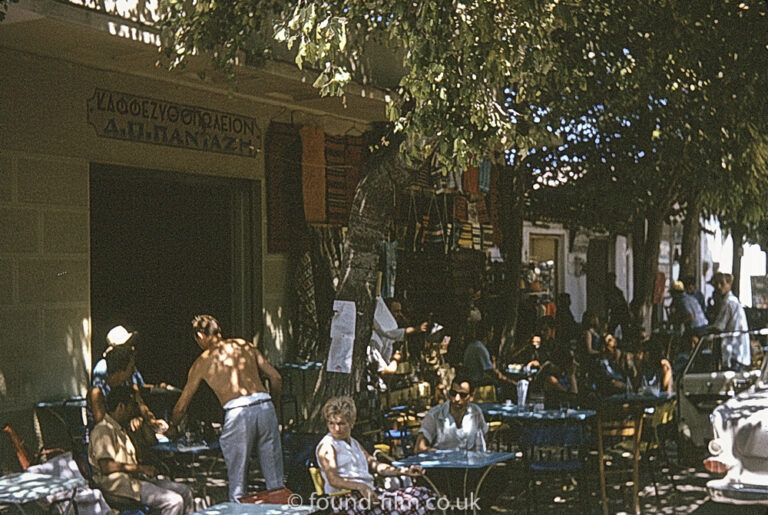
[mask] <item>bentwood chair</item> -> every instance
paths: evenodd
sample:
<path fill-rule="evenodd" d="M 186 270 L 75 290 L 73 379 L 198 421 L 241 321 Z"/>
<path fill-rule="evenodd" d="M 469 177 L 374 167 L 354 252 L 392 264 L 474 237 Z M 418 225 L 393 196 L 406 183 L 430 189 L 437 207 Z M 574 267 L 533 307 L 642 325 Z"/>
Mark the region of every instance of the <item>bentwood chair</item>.
<path fill-rule="evenodd" d="M 610 408 L 598 411 L 597 433 L 598 441 L 598 461 L 601 491 L 602 511 L 604 515 L 608 515 L 609 511 L 607 489 L 607 476 L 630 476 L 632 485 L 632 501 L 634 513 L 640 514 L 638 494 L 639 490 L 639 464 L 641 453 L 641 440 L 643 421 L 643 409 L 622 405 L 617 405 Z M 628 439 L 631 443 L 629 450 L 621 450 L 616 454 L 614 444 Z"/>

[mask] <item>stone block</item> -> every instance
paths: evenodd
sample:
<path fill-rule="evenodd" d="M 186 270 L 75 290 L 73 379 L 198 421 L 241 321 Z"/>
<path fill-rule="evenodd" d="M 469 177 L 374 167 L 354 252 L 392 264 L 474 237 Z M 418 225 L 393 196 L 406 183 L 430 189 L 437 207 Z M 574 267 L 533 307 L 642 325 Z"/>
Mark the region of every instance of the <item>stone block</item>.
<path fill-rule="evenodd" d="M 2 259 L 4 260 L 0 260 L 0 305 L 10 305 L 14 303 L 14 279 L 15 267 L 12 260 Z"/>
<path fill-rule="evenodd" d="M 89 173 L 87 165 L 81 165 L 73 161 L 60 161 L 52 159 L 26 158 L 20 158 L 18 162 L 18 171 L 17 176 L 19 201 L 22 202 L 87 207 L 89 203 Z"/>
<path fill-rule="evenodd" d="M 41 349 L 45 356 L 47 361 L 57 363 L 56 371 L 44 382 L 43 390 L 61 394 L 76 395 L 85 390 L 87 386 L 91 366 L 90 345 L 90 322 L 87 303 L 81 308 L 47 308 L 43 310 L 43 338 Z"/>
<path fill-rule="evenodd" d="M 22 363 L 38 363 L 44 369 L 48 368 L 40 357 L 40 345 L 42 337 L 42 323 L 41 310 L 34 308 L 1 308 L 0 313 L 0 325 L 3 329 L 4 337 L 0 338 L 0 353 L 3 372 L 7 375 L 11 369 L 20 367 Z"/>
<path fill-rule="evenodd" d="M 13 197 L 15 180 L 15 171 L 12 167 L 13 163 L 10 157 L 0 154 L 0 201 L 11 202 L 13 201 Z"/>
<path fill-rule="evenodd" d="M 40 248 L 40 213 L 32 209 L 2 208 L 0 211 L 0 241 L 2 241 L 1 249 L 3 253 L 30 253 L 37 252 Z"/>
<path fill-rule="evenodd" d="M 19 298 L 21 303 L 37 303 L 88 302 L 90 279 L 88 258 L 80 259 L 22 259 L 19 263 Z"/>
<path fill-rule="evenodd" d="M 56 212 L 50 211 L 44 213 L 43 245 L 44 253 L 87 253 L 89 249 L 89 217 L 87 212 Z"/>

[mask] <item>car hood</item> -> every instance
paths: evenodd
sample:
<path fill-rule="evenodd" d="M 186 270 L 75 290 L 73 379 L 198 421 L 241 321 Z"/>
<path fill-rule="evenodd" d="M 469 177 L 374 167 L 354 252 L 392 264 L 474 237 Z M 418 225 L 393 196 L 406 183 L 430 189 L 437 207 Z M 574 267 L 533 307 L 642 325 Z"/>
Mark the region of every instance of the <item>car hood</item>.
<path fill-rule="evenodd" d="M 754 470 L 755 466 L 768 472 L 768 442 L 768 388 L 754 388 L 737 396 L 716 408 L 716 414 L 714 418 L 720 418 L 724 432 L 733 439 L 733 456 L 742 459 L 745 468 Z M 753 460 L 757 460 L 763 463 L 745 463 Z"/>

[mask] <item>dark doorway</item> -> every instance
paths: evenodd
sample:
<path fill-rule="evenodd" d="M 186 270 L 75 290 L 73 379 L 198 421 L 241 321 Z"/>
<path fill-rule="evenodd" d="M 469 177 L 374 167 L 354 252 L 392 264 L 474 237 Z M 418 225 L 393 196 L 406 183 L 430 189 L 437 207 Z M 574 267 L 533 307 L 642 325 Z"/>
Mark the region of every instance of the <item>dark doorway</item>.
<path fill-rule="evenodd" d="M 226 336 L 236 335 L 248 338 L 254 335 L 258 325 L 252 313 L 259 313 L 253 279 L 256 234 L 260 225 L 254 223 L 258 183 L 94 164 L 90 170 L 92 359 L 99 360 L 106 346 L 104 337 L 111 327 L 121 323 L 131 330 L 138 330 L 136 364 L 148 383 L 164 382 L 183 388 L 189 367 L 201 351 L 193 339 L 190 322 L 195 314 L 210 313 L 219 319 Z M 210 391 L 205 388 L 190 408 L 192 416 L 209 420 L 218 418 L 218 404 Z"/>

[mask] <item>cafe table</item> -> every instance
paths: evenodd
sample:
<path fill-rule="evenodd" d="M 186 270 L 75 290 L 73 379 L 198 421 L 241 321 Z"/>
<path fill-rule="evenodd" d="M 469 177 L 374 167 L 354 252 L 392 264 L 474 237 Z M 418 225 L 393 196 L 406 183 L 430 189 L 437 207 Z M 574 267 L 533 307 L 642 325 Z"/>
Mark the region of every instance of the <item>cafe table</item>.
<path fill-rule="evenodd" d="M 463 501 L 465 512 L 468 504 L 477 499 L 483 483 L 492 469 L 499 464 L 516 458 L 516 454 L 509 452 L 489 452 L 458 450 L 435 450 L 407 457 L 393 462 L 392 465 L 398 467 L 408 467 L 414 465 L 420 466 L 427 470 L 443 469 L 464 471 L 463 478 Z M 472 469 L 483 471 L 473 491 L 474 498 L 467 498 L 469 471 Z M 443 494 L 425 473 L 424 478 L 440 498 Z M 477 513 L 476 503 L 472 503 L 472 513 Z"/>
<path fill-rule="evenodd" d="M 171 463 L 178 467 L 182 467 L 178 460 L 182 456 L 187 456 L 191 457 L 192 461 L 196 462 L 202 458 L 207 458 L 210 462 L 202 477 L 197 477 L 198 484 L 202 487 L 202 493 L 204 497 L 207 495 L 207 478 L 212 474 L 221 454 L 220 445 L 218 440 L 210 443 L 204 440 L 194 441 L 189 441 L 184 438 L 174 440 L 165 439 L 151 448 L 155 451 L 171 458 Z"/>
<path fill-rule="evenodd" d="M 600 478 L 603 513 L 608 514 L 606 479 L 606 473 L 604 459 L 604 436 L 632 436 L 633 508 L 635 513 L 640 513 L 639 500 L 639 475 L 640 445 L 642 437 L 643 419 L 647 409 L 652 408 L 657 409 L 661 406 L 675 399 L 675 393 L 645 391 L 634 393 L 617 394 L 601 399 L 598 411 L 598 445 Z"/>
<path fill-rule="evenodd" d="M 87 482 L 81 477 L 77 478 L 63 478 L 55 476 L 25 472 L 21 472 L 0 477 L 0 505 L 14 505 L 20 513 L 25 514 L 22 504 L 38 501 L 55 494 L 66 491 L 73 492 L 65 513 L 68 513 L 70 508 L 74 508 L 74 496 L 77 488 L 87 486 Z"/>
<path fill-rule="evenodd" d="M 225 502 L 207 508 L 196 513 L 208 515 L 237 515 L 241 514 L 266 515 L 297 514 L 307 514 L 314 513 L 321 510 L 309 505 L 293 504 L 253 504 L 229 502 Z"/>
<path fill-rule="evenodd" d="M 504 421 L 515 421 L 523 423 L 528 422 L 555 422 L 559 421 L 582 422 L 594 417 L 597 413 L 595 410 L 587 409 L 535 409 L 530 406 L 519 406 L 515 404 L 487 403 L 477 403 L 486 418 L 500 417 Z"/>

